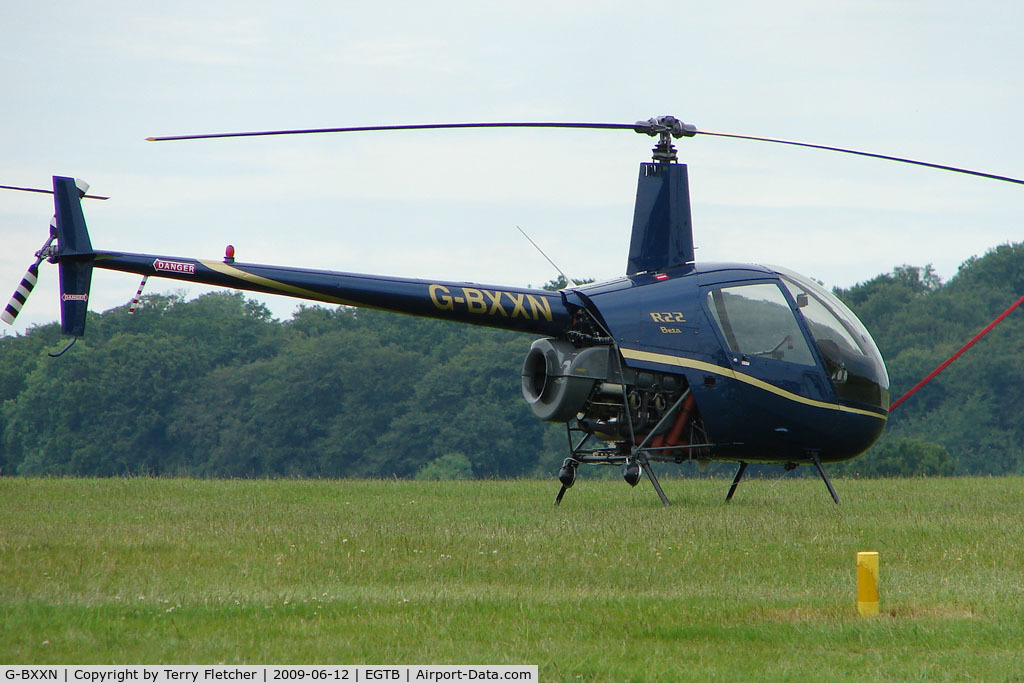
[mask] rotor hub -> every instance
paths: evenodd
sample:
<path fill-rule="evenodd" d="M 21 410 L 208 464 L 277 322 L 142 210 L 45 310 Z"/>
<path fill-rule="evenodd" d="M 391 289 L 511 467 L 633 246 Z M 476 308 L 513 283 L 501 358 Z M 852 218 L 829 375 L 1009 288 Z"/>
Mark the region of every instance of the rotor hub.
<path fill-rule="evenodd" d="M 659 137 L 658 142 L 652 150 L 654 162 L 664 164 L 675 163 L 677 159 L 677 149 L 672 143 L 672 138 L 691 137 L 696 135 L 698 131 L 694 125 L 685 123 L 673 116 L 662 116 L 636 122 L 634 128 L 635 132 Z"/>

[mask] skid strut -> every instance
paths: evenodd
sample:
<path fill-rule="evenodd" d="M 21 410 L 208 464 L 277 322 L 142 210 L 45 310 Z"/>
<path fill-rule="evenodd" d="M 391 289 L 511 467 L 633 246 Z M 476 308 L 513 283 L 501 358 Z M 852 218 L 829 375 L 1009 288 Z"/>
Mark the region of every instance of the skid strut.
<path fill-rule="evenodd" d="M 638 459 L 661 500 L 664 506 L 670 506 L 670 503 L 662 488 L 658 479 L 654 472 L 646 455 L 641 450 L 641 452 L 637 459 Z"/>
<path fill-rule="evenodd" d="M 816 453 L 811 453 L 810 457 L 820 476 L 825 483 L 835 503 L 840 505 L 840 500 L 837 494 L 823 468 L 820 459 Z"/>
<path fill-rule="evenodd" d="M 730 502 L 743 476 L 748 465 L 748 462 L 740 462 L 738 470 L 731 485 L 727 494 L 726 502 Z"/>

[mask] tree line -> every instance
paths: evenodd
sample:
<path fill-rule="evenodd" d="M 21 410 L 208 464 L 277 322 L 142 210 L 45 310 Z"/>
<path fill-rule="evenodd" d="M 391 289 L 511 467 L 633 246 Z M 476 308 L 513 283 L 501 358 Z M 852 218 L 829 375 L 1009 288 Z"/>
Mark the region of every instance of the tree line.
<path fill-rule="evenodd" d="M 844 464 L 842 470 L 849 473 L 878 474 L 957 474 L 998 475 L 1024 472 L 1024 343 L 1024 306 L 1017 309 L 951 366 L 891 413 L 885 434 L 867 455 Z M 968 258 L 949 281 L 944 284 L 930 267 L 904 266 L 838 293 L 869 328 L 887 364 L 894 400 L 945 361 L 1024 294 L 1024 244 L 1004 244 L 979 257 Z"/>
<path fill-rule="evenodd" d="M 521 399 L 519 370 L 532 338 L 521 334 L 366 310 L 301 305 L 289 321 L 275 321 L 265 307 L 237 292 L 218 292 L 187 301 L 181 296 L 147 295 L 133 316 L 123 307 L 88 316 L 88 335 L 58 361 L 45 354 L 60 346 L 58 324 L 39 326 L 20 336 L 0 338 L 0 473 L 7 475 L 177 475 L 207 477 L 401 477 L 464 478 L 551 476 L 566 453 L 565 427 L 538 422 Z M 1018 311 L 937 379 L 892 413 L 885 435 L 868 454 L 834 467 L 835 473 L 866 476 L 1024 473 L 1024 423 L 1018 413 L 1024 402 L 1024 314 Z M 888 366 L 894 399 L 934 368 L 1024 292 L 1024 245 L 1005 245 L 966 262 L 946 284 L 928 267 L 904 266 L 837 293 L 871 330 Z"/>
<path fill-rule="evenodd" d="M 277 322 L 262 305 L 237 293 L 211 293 L 190 301 L 174 296 L 149 295 L 133 316 L 124 307 L 88 316 L 88 335 L 57 362 L 45 355 L 60 344 L 58 325 L 39 326 L 23 336 L 0 339 L 0 428 L 2 432 L 0 466 L 4 474 L 107 475 L 142 474 L 217 477 L 305 476 L 447 476 L 498 477 L 524 476 L 552 466 L 545 458 L 548 426 L 532 418 L 518 393 L 518 369 L 530 341 L 517 334 L 365 310 L 300 307 L 289 322 Z"/>

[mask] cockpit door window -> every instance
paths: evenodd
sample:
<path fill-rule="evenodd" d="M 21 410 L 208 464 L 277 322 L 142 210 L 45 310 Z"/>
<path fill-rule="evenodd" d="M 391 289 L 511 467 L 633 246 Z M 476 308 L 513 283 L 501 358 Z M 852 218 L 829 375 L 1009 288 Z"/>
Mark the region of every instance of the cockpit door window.
<path fill-rule="evenodd" d="M 817 364 L 787 299 L 776 283 L 754 283 L 711 289 L 707 295 L 707 306 L 735 360 L 757 358 L 780 361 L 810 366 Z"/>

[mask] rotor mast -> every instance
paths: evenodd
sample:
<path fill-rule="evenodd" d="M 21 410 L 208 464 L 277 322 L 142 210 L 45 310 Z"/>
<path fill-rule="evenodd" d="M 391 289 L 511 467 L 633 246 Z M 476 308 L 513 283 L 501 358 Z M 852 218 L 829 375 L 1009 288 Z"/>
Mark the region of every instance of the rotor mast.
<path fill-rule="evenodd" d="M 694 251 L 687 169 L 686 165 L 677 163 L 677 151 L 672 138 L 693 137 L 698 133 L 696 128 L 671 116 L 664 116 L 638 122 L 633 126 L 636 132 L 659 138 L 653 150 L 653 161 L 640 164 L 632 230 L 626 272 L 629 277 L 644 272 L 663 272 L 668 269 L 688 265 L 694 261 Z"/>

